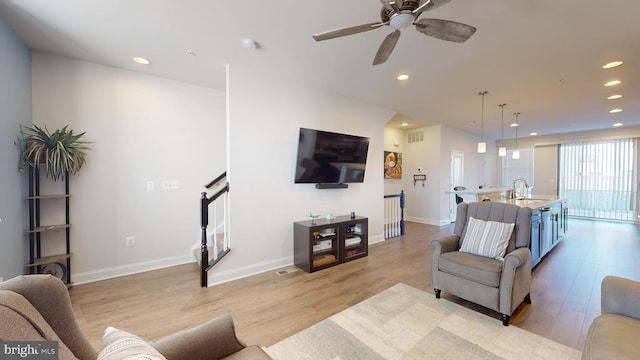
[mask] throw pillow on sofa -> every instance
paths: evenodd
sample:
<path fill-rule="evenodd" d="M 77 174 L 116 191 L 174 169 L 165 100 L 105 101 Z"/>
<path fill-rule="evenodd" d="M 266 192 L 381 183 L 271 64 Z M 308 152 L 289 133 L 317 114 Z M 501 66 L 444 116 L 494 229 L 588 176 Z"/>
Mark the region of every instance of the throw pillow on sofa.
<path fill-rule="evenodd" d="M 98 355 L 98 360 L 167 360 L 163 355 L 150 345 L 139 337 L 122 330 L 111 327 L 106 327 L 102 340 L 100 353 Z"/>

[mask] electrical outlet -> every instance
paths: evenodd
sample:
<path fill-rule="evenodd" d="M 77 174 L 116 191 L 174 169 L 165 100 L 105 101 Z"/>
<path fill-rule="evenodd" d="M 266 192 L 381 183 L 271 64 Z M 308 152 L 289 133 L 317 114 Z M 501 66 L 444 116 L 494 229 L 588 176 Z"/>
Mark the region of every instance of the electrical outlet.
<path fill-rule="evenodd" d="M 163 180 L 162 184 L 162 188 L 165 190 L 176 190 L 180 188 L 180 184 L 178 180 Z"/>
<path fill-rule="evenodd" d="M 154 181 L 147 181 L 146 184 L 146 189 L 147 191 L 151 191 L 155 190 L 155 185 Z"/>
<path fill-rule="evenodd" d="M 131 247 L 135 246 L 135 237 L 131 236 L 129 236 L 125 238 L 125 246 L 127 247 Z"/>

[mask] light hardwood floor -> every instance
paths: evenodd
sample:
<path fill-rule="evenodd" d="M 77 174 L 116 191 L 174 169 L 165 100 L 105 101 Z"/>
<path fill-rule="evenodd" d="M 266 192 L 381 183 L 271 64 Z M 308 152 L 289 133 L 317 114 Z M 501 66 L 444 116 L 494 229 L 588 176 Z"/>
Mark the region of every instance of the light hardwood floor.
<path fill-rule="evenodd" d="M 127 330 L 150 341 L 197 324 L 227 312 L 233 317 L 239 337 L 248 343 L 269 346 L 365 299 L 399 282 L 432 293 L 430 265 L 432 252 L 430 240 L 452 232 L 452 225 L 439 227 L 408 222 L 407 235 L 370 246 L 368 257 L 311 274 L 300 271 L 281 276 L 272 271 L 205 289 L 199 287 L 199 269 L 195 263 L 71 287 L 70 294 L 79 325 L 97 350 L 105 327 L 112 326 Z M 532 305 L 523 304 L 514 314 L 511 324 L 577 349 L 582 349 L 587 330 L 593 318 L 600 313 L 600 280 L 607 275 L 617 275 L 640 281 L 640 229 L 637 225 L 569 219 L 569 234 L 558 245 L 533 271 Z M 482 312 L 500 321 L 497 313 L 443 293 L 443 301 L 453 301 Z"/>

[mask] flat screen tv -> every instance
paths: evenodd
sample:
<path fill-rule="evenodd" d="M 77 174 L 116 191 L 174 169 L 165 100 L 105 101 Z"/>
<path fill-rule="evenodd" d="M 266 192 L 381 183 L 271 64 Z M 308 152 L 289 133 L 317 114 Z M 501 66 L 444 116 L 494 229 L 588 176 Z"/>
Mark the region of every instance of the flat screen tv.
<path fill-rule="evenodd" d="M 296 164 L 295 183 L 362 183 L 364 179 L 369 142 L 369 137 L 357 136 L 304 128 L 300 128 L 298 148 Z"/>

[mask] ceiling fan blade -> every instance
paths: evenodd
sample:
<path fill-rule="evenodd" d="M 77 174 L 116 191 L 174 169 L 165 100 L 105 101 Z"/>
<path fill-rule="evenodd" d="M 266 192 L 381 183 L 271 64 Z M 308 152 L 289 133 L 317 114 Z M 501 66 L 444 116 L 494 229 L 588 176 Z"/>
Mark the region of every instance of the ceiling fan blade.
<path fill-rule="evenodd" d="M 376 29 L 382 26 L 386 25 L 386 23 L 377 22 L 373 23 L 366 24 L 350 27 L 333 30 L 328 31 L 313 35 L 311 36 L 317 41 L 321 41 L 354 34 L 364 32 L 371 30 Z"/>
<path fill-rule="evenodd" d="M 388 58 L 394 49 L 396 45 L 401 34 L 400 30 L 396 30 L 388 35 L 383 41 L 377 52 L 372 65 L 376 65 L 384 63 Z"/>
<path fill-rule="evenodd" d="M 475 27 L 454 21 L 437 19 L 422 19 L 414 23 L 418 31 L 426 35 L 447 41 L 462 43 L 468 40 L 477 30 Z"/>
<path fill-rule="evenodd" d="M 452 0 L 427 0 L 412 12 L 413 14 L 417 14 L 421 13 L 425 11 L 431 10 L 446 4 L 450 2 Z"/>
<path fill-rule="evenodd" d="M 393 9 L 390 4 L 391 0 L 380 0 L 380 1 L 384 7 L 390 10 L 394 10 Z"/>

